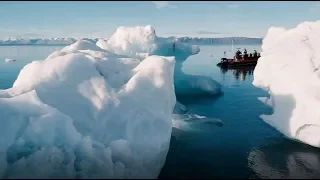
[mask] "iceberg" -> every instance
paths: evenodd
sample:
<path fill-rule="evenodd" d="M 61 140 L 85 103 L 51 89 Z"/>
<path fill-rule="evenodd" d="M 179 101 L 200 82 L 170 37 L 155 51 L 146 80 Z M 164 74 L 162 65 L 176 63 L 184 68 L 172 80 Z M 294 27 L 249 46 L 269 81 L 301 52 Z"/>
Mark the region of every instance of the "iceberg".
<path fill-rule="evenodd" d="M 155 55 L 159 56 L 170 57 L 174 57 L 176 61 L 174 75 L 174 79 L 175 91 L 176 95 L 215 95 L 221 93 L 221 85 L 210 77 L 202 76 L 198 76 L 185 74 L 182 70 L 182 64 L 189 56 L 197 54 L 200 52 L 200 48 L 196 45 L 187 44 L 172 38 L 163 38 L 157 36 L 154 29 L 149 25 L 144 27 L 143 26 L 131 27 L 119 27 L 111 38 L 107 40 L 99 39 L 96 45 L 103 49 L 117 54 L 139 59 L 141 60 L 149 56 Z"/>
<path fill-rule="evenodd" d="M 320 112 L 317 107 L 320 107 L 320 41 L 320 21 L 314 22 L 304 22 L 300 24 L 295 28 L 287 30 L 283 28 L 279 28 L 271 27 L 263 41 L 261 57 L 259 60 L 254 72 L 254 79 L 253 84 L 269 92 L 270 99 L 262 98 L 260 99 L 272 107 L 274 111 L 272 115 L 260 115 L 263 120 L 289 138 L 315 147 L 320 147 Z"/>
<path fill-rule="evenodd" d="M 0 91 L 0 178 L 157 178 L 165 161 L 169 146 L 172 128 L 172 114 L 176 101 L 174 90 L 173 79 L 175 60 L 171 57 L 167 57 L 151 55 L 142 60 L 128 57 L 105 50 L 86 40 L 79 40 L 73 44 L 49 55 L 45 60 L 29 63 L 21 70 L 12 88 Z"/>
<path fill-rule="evenodd" d="M 187 113 L 183 114 L 173 114 L 172 116 L 174 120 L 173 123 L 173 127 L 181 130 L 190 131 L 197 131 L 202 132 L 209 131 L 213 130 L 210 128 L 215 127 L 221 127 L 223 126 L 223 122 L 219 119 L 215 118 L 212 118 L 195 114 L 190 114 Z"/>
<path fill-rule="evenodd" d="M 15 59 L 7 58 L 5 60 L 6 63 L 12 63 L 16 61 Z"/>

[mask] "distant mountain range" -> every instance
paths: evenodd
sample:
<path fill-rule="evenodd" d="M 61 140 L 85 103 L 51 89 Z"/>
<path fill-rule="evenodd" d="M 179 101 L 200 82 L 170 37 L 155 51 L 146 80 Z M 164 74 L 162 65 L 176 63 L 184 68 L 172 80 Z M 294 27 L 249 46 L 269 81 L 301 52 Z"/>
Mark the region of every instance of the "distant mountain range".
<path fill-rule="evenodd" d="M 262 42 L 262 38 L 257 38 L 239 37 L 235 37 L 213 38 L 200 38 L 194 37 L 196 38 L 186 37 L 180 37 L 176 39 L 181 42 L 188 43 L 200 45 L 221 44 L 232 44 L 232 40 L 234 44 L 261 44 Z M 77 41 L 77 39 L 73 38 L 60 38 L 40 39 L 42 38 L 34 39 L 26 39 L 20 38 L 18 39 L 17 39 L 0 40 L 0 46 L 19 45 L 69 45 Z M 93 42 L 98 42 L 99 38 L 92 39 L 86 38 L 82 38 Z M 176 38 L 174 37 L 168 37 L 171 38 Z"/>
<path fill-rule="evenodd" d="M 69 45 L 77 41 L 77 39 L 73 38 L 53 38 L 43 39 L 39 38 L 33 39 L 28 39 L 20 38 L 18 39 L 12 39 L 4 40 L 0 40 L 0 46 L 13 45 Z M 95 39 L 83 38 L 84 39 L 91 41 L 97 42 L 98 40 L 98 38 Z"/>
<path fill-rule="evenodd" d="M 214 38 L 200 38 L 194 37 L 196 38 L 184 37 L 177 38 L 182 42 L 189 43 L 201 45 L 218 44 L 232 44 L 232 40 L 234 44 L 262 44 L 262 38 L 257 38 L 239 37 L 232 37 Z"/>

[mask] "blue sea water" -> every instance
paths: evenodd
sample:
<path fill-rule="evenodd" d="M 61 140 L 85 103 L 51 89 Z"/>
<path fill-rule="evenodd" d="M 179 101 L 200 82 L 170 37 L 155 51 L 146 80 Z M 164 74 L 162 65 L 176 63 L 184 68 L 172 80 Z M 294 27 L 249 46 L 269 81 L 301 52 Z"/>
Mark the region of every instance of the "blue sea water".
<path fill-rule="evenodd" d="M 186 131 L 179 129 L 174 129 L 172 135 L 170 147 L 165 166 L 162 171 L 159 178 L 259 178 L 320 178 L 320 150 L 306 145 L 289 140 L 265 123 L 258 116 L 262 114 L 269 114 L 273 111 L 257 99 L 259 97 L 265 97 L 269 95 L 262 90 L 252 85 L 253 77 L 253 69 L 235 70 L 223 71 L 216 66 L 225 51 L 230 58 L 232 55 L 231 51 L 231 46 L 211 45 L 213 46 L 201 46 L 201 52 L 197 55 L 190 57 L 184 64 L 183 71 L 189 74 L 202 75 L 210 76 L 222 85 L 223 94 L 215 97 L 178 97 L 179 101 L 186 105 L 190 113 L 198 114 L 209 117 L 218 118 L 223 121 L 223 127 L 215 126 L 208 124 L 202 124 L 205 131 L 201 132 L 193 131 Z M 35 60 L 44 60 L 50 53 L 64 48 L 61 46 L 0 46 L 0 89 L 10 88 L 13 84 L 23 66 Z M 240 47 L 247 49 L 249 53 L 256 49 L 260 51 L 260 45 L 246 45 Z M 10 58 L 17 60 L 13 63 L 5 63 L 4 58 Z"/>
<path fill-rule="evenodd" d="M 170 147 L 165 166 L 160 174 L 160 178 L 166 178 L 170 177 L 179 178 L 320 178 L 320 150 L 316 148 L 290 140 L 268 125 L 259 117 L 262 114 L 268 114 L 272 113 L 272 109 L 261 102 L 256 98 L 269 96 L 266 92 L 252 85 L 253 77 L 253 69 L 232 70 L 224 71 L 217 67 L 216 65 L 224 55 L 223 52 L 227 50 L 227 57 L 232 58 L 231 47 L 229 46 L 213 45 L 215 46 L 201 46 L 201 52 L 197 55 L 190 57 L 185 63 L 183 69 L 186 73 L 198 75 L 206 75 L 211 77 L 222 84 L 223 95 L 211 98 L 207 97 L 202 98 L 184 97 L 178 98 L 192 113 L 214 118 L 218 118 L 224 122 L 222 127 L 205 124 L 201 126 L 207 126 L 205 131 L 201 133 L 176 129 L 173 130 Z M 261 53 L 261 45 L 245 45 L 238 48 L 246 48 L 250 54 L 254 49 Z"/>
<path fill-rule="evenodd" d="M 65 46 L 0 46 L 0 89 L 6 89 L 12 87 L 13 84 L 16 79 L 17 78 L 20 71 L 25 65 L 33 61 L 37 60 L 41 60 L 45 59 L 48 55 L 55 51 L 62 49 Z M 7 58 L 15 59 L 16 61 L 12 63 L 6 63 L 5 60 Z"/>

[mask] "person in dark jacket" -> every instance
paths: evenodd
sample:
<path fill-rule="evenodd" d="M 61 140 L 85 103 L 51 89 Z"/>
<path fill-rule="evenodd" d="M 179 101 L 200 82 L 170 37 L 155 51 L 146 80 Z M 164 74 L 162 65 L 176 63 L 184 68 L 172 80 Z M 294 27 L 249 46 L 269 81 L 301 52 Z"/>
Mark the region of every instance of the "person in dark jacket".
<path fill-rule="evenodd" d="M 247 50 L 245 48 L 244 50 L 244 59 L 247 60 L 248 58 Z"/>
<path fill-rule="evenodd" d="M 256 50 L 254 50 L 253 57 L 257 57 L 258 55 Z"/>
<path fill-rule="evenodd" d="M 238 48 L 238 51 L 236 53 L 236 59 L 238 60 L 242 59 L 241 58 L 242 53 L 241 52 Z"/>

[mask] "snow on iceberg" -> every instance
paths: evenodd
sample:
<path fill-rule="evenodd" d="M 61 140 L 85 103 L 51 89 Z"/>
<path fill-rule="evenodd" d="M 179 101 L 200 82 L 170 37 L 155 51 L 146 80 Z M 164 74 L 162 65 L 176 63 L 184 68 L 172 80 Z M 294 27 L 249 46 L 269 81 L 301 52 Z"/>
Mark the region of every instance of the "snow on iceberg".
<path fill-rule="evenodd" d="M 157 178 L 165 161 L 169 146 L 172 128 L 172 112 L 176 101 L 173 86 L 174 59 L 157 56 L 150 56 L 140 62 L 136 59 L 123 57 L 101 49 L 90 42 L 83 39 L 54 53 L 42 61 L 34 61 L 23 68 L 20 73 L 12 88 L 0 91 L 0 178 Z"/>
<path fill-rule="evenodd" d="M 262 44 L 262 53 L 254 72 L 254 79 L 253 84 L 258 87 L 262 88 L 269 92 L 271 100 L 263 100 L 273 107 L 274 111 L 273 115 L 263 115 L 261 116 L 264 121 L 278 130 L 287 137 L 316 147 L 320 147 L 320 112 L 318 108 L 320 105 L 320 40 L 320 21 L 314 22 L 305 22 L 300 24 L 295 28 L 287 30 L 282 28 L 270 28 Z"/>
<path fill-rule="evenodd" d="M 208 95 L 206 94 L 213 95 L 217 94 L 221 92 L 221 85 L 209 77 L 203 76 L 197 76 L 185 74 L 182 70 L 182 64 L 189 56 L 194 55 L 199 53 L 200 51 L 199 47 L 195 45 L 192 45 L 180 42 L 172 38 L 163 38 L 157 36 L 154 29 L 149 25 L 144 27 L 140 26 L 134 27 L 119 27 L 114 34 L 108 41 L 101 39 L 95 44 L 101 48 L 119 55 L 127 55 L 125 56 L 141 59 L 141 60 L 147 57 L 152 55 L 156 55 L 168 57 L 172 56 L 175 57 L 176 62 L 174 75 L 175 93 L 178 95 Z"/>

